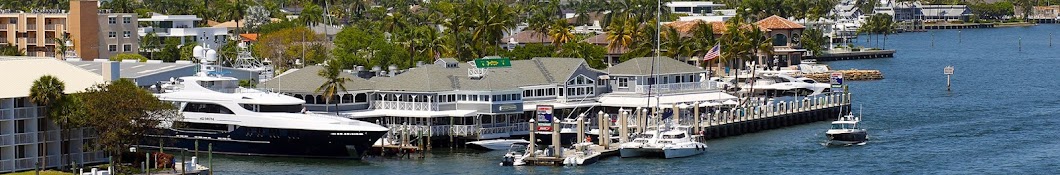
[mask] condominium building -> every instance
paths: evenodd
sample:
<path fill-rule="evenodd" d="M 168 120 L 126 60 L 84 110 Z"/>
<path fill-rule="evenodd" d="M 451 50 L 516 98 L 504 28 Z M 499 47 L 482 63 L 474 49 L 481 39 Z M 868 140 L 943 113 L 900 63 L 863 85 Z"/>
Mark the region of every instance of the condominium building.
<path fill-rule="evenodd" d="M 0 73 L 19 76 L 0 76 L 0 82 L 4 82 L 4 86 L 0 86 L 0 173 L 31 170 L 38 166 L 49 168 L 73 164 L 80 165 L 107 162 L 104 153 L 100 151 L 86 151 L 84 145 L 91 144 L 96 135 L 90 129 L 82 128 L 68 130 L 66 146 L 61 141 L 59 126 L 46 119 L 47 109 L 36 105 L 28 97 L 33 81 L 44 75 L 52 75 L 65 83 L 64 93 L 72 93 L 81 91 L 95 84 L 105 82 L 107 78 L 53 58 L 43 57 L 0 57 Z"/>
<path fill-rule="evenodd" d="M 101 59 L 107 59 L 119 53 L 134 53 L 138 51 L 137 22 L 137 14 L 129 13 L 110 13 L 110 10 L 99 10 L 94 0 L 71 0 L 70 5 L 70 11 L 58 10 L 35 10 L 30 12 L 7 10 L 0 10 L 0 44 L 9 44 L 25 50 L 27 56 L 56 57 L 63 56 L 56 50 L 62 45 L 72 46 L 74 49 L 67 52 L 66 57 L 76 56 L 86 60 Z M 61 38 L 65 35 L 69 35 L 71 42 L 63 43 L 57 42 L 55 38 Z"/>
<path fill-rule="evenodd" d="M 222 45 L 227 42 L 228 30 L 226 27 L 195 27 L 195 22 L 203 19 L 193 15 L 167 15 L 154 13 L 150 18 L 139 19 L 140 21 L 149 23 L 148 27 L 139 28 L 137 32 L 139 36 L 145 36 L 150 33 L 154 33 L 158 37 L 178 37 L 182 45 L 190 43 L 196 44 L 201 43 L 212 49 L 217 49 Z"/>

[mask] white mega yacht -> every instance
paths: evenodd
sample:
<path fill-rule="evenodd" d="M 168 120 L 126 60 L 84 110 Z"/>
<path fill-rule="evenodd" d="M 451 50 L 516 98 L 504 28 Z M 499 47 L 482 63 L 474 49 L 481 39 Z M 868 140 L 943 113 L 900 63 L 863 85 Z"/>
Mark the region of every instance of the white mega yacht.
<path fill-rule="evenodd" d="M 305 113 L 303 100 L 281 94 L 239 87 L 239 79 L 210 74 L 214 67 L 207 65 L 203 65 L 202 71 L 193 76 L 182 77 L 166 84 L 156 96 L 161 100 L 172 103 L 182 113 L 183 118 L 161 127 L 163 134 L 153 135 L 146 139 L 170 139 L 163 148 L 193 149 L 198 144 L 198 150 L 204 150 L 207 144 L 212 144 L 214 152 L 224 154 L 302 157 L 337 158 L 349 158 L 358 159 L 377 140 L 389 129 L 376 124 L 335 116 Z M 159 145 L 141 145 L 147 147 L 155 147 Z"/>
<path fill-rule="evenodd" d="M 653 156 L 668 158 L 675 158 L 686 157 L 706 153 L 707 145 L 697 141 L 693 138 L 694 136 L 688 133 L 688 127 L 674 127 L 671 129 L 665 129 L 671 127 L 667 127 L 662 130 L 657 129 L 653 130 L 649 130 L 636 136 L 633 141 L 620 145 L 620 155 L 624 158 L 632 157 Z"/>

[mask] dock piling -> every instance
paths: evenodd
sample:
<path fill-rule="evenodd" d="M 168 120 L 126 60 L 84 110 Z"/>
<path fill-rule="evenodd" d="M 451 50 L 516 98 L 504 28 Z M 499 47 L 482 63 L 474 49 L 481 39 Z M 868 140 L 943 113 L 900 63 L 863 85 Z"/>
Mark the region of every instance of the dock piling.
<path fill-rule="evenodd" d="M 554 117 L 551 124 L 552 136 L 552 149 L 553 157 L 560 158 L 562 155 L 562 150 L 560 132 L 560 124 L 559 119 L 555 118 Z"/>
<path fill-rule="evenodd" d="M 585 133 L 584 128 L 585 130 L 585 124 L 584 120 L 586 116 L 585 112 L 581 114 L 580 113 L 577 119 L 576 118 L 577 126 L 576 125 L 577 132 L 576 130 L 577 136 L 577 140 L 574 142 L 572 143 L 580 143 L 585 141 Z"/>
<path fill-rule="evenodd" d="M 537 124 L 535 120 L 530 118 L 529 122 L 530 126 L 529 137 L 529 141 L 530 143 L 528 147 L 530 152 L 530 157 L 535 157 L 534 151 L 535 152 L 536 151 L 535 147 L 536 143 L 536 139 L 535 137 L 537 128 Z"/>
<path fill-rule="evenodd" d="M 619 139 L 619 143 L 624 143 L 628 142 L 628 135 L 629 137 L 628 130 L 628 120 L 627 122 L 630 113 L 627 111 L 622 111 L 618 119 L 619 121 L 619 135 L 620 133 Z"/>

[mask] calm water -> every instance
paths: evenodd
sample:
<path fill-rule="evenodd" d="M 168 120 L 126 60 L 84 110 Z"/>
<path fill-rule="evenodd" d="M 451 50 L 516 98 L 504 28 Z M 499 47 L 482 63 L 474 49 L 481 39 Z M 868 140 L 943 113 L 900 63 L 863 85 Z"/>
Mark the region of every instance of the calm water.
<path fill-rule="evenodd" d="M 609 158 L 588 167 L 501 167 L 497 165 L 502 152 L 479 152 L 442 149 L 436 150 L 425 159 L 372 158 L 362 161 L 295 159 L 220 156 L 215 158 L 217 174 L 559 174 L 645 173 L 650 174 L 827 174 L 842 173 L 869 174 L 1034 174 L 1038 173 L 1053 174 L 1060 172 L 1060 93 L 1060 71 L 1060 36 L 1056 36 L 1054 46 L 1048 47 L 1050 33 L 1060 34 L 1060 24 L 1029 27 L 962 30 L 949 30 L 891 35 L 888 40 L 888 48 L 900 50 L 893 58 L 833 62 L 827 63 L 835 69 L 880 69 L 887 79 L 876 81 L 849 82 L 855 95 L 855 106 L 864 106 L 865 125 L 870 131 L 871 142 L 864 146 L 829 148 L 820 145 L 828 122 L 822 122 L 709 141 L 710 151 L 704 155 L 674 160 Z M 952 91 L 946 91 L 943 69 L 948 64 L 956 67 Z M 1019 37 L 1022 37 L 1022 51 L 1018 51 Z"/>

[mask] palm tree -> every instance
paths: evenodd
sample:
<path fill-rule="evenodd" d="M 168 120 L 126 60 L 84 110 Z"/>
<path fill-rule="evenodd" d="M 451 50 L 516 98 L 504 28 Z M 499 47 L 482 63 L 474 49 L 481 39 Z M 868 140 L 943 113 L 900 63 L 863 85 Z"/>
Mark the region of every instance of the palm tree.
<path fill-rule="evenodd" d="M 612 21 L 617 24 L 608 25 L 607 30 L 607 36 L 606 40 L 608 41 L 607 48 L 609 52 L 614 52 L 621 49 L 628 48 L 628 46 L 632 44 L 633 37 L 633 33 L 626 23 L 620 18 Z M 610 59 L 608 59 L 608 67 L 612 64 Z"/>
<path fill-rule="evenodd" d="M 74 50 L 74 44 L 73 46 L 71 41 L 71 45 L 67 45 L 67 41 L 70 41 L 68 35 L 63 34 L 65 35 L 61 38 L 54 38 L 55 42 L 57 43 L 56 46 L 56 51 L 55 49 L 56 54 L 60 56 L 60 60 L 66 58 L 66 53 L 71 50 Z"/>
<path fill-rule="evenodd" d="M 8 45 L 0 45 L 0 56 L 22 56 L 26 55 L 25 49 L 23 48 L 19 48 L 10 44 L 6 44 Z"/>
<path fill-rule="evenodd" d="M 442 53 L 446 53 L 451 50 L 445 42 L 447 38 L 439 35 L 438 31 L 437 31 L 432 27 L 426 27 L 424 32 L 421 36 L 424 40 L 421 50 L 422 54 L 426 55 L 433 60 L 439 58 Z"/>
<path fill-rule="evenodd" d="M 695 55 L 702 56 L 704 55 L 712 49 L 714 45 L 718 44 L 718 42 L 714 35 L 713 28 L 711 24 L 706 22 L 701 21 L 696 24 L 692 30 L 692 38 L 696 38 L 691 40 L 692 44 L 691 53 Z"/>
<path fill-rule="evenodd" d="M 38 106 L 49 108 L 53 106 L 64 94 L 65 86 L 63 82 L 54 76 L 48 75 L 44 75 L 34 81 L 31 87 L 29 97 L 32 102 Z M 47 149 L 45 149 L 39 157 L 42 159 L 41 162 L 47 162 Z M 45 131 L 44 140 L 47 140 L 47 126 L 38 129 Z M 50 120 L 55 117 L 48 115 L 48 119 Z M 47 142 L 44 142 L 45 148 L 47 148 Z"/>
<path fill-rule="evenodd" d="M 559 51 L 563 44 L 574 40 L 574 34 L 572 33 L 573 27 L 568 25 L 566 19 L 556 19 L 553 24 L 548 31 L 548 35 L 552 38 L 552 42 Z"/>
<path fill-rule="evenodd" d="M 664 27 L 662 36 L 663 38 L 662 47 L 666 49 L 666 56 L 679 60 L 682 56 L 686 56 L 688 52 L 691 52 L 692 43 L 688 37 L 682 37 L 680 33 L 672 26 L 669 26 L 665 28 Z"/>
<path fill-rule="evenodd" d="M 326 97 L 326 103 L 331 103 L 335 104 L 336 109 L 335 111 L 338 116 L 338 102 L 334 102 L 333 100 L 340 100 L 336 97 L 339 93 L 343 93 L 347 91 L 345 84 L 348 81 L 352 81 L 350 78 L 341 76 L 341 66 L 336 63 L 329 62 L 329 64 L 326 64 L 323 69 L 318 72 L 318 76 L 325 78 L 325 83 L 321 85 L 314 91 Z"/>
<path fill-rule="evenodd" d="M 494 2 L 479 2 L 471 4 L 483 4 L 477 7 L 482 7 L 474 20 L 474 29 L 472 33 L 472 41 L 480 46 L 495 46 L 500 42 L 500 39 L 506 31 L 516 26 L 514 19 L 515 14 L 506 4 Z M 478 48 L 480 54 L 478 57 L 484 56 L 486 51 L 486 47 Z"/>

